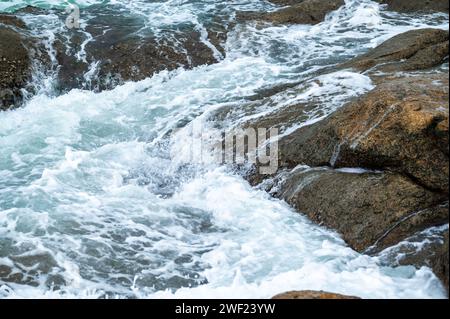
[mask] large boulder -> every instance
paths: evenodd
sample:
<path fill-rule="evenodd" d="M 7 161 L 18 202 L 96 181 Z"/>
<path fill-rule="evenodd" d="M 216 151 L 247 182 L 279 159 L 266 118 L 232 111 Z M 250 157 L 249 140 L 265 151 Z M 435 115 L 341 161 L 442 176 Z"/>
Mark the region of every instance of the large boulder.
<path fill-rule="evenodd" d="M 281 166 L 293 168 L 301 163 L 311 166 L 358 167 L 396 171 L 409 177 L 426 188 L 441 192 L 448 192 L 449 186 L 448 106 L 449 93 L 448 88 L 449 82 L 446 74 L 396 78 L 379 85 L 374 90 L 343 107 L 323 121 L 300 129 L 279 141 Z"/>
<path fill-rule="evenodd" d="M 337 67 L 338 70 L 352 69 L 369 75 L 376 87 L 368 93 L 350 101 L 322 121 L 298 129 L 279 140 L 280 171 L 269 179 L 253 170 L 247 177 L 252 184 L 259 184 L 275 196 L 282 199 L 317 223 L 338 231 L 346 242 L 355 250 L 373 255 L 391 256 L 384 261 L 390 265 L 429 266 L 444 283 L 448 283 L 448 242 L 428 235 L 430 229 L 441 228 L 448 223 L 449 160 L 448 117 L 449 82 L 447 72 L 439 67 L 448 57 L 448 31 L 436 29 L 422 29 L 407 32 L 390 39 L 367 53 Z M 245 125 L 259 127 L 293 127 L 296 122 L 304 122 L 306 113 L 319 106 L 321 102 L 313 100 L 285 107 Z"/>
<path fill-rule="evenodd" d="M 345 4 L 345 0 L 305 0 L 293 5 L 294 1 L 277 1 L 278 4 L 292 4 L 292 5 L 273 12 L 263 13 L 255 13 L 243 12 L 238 15 L 238 19 L 243 20 L 254 20 L 273 23 L 276 24 L 316 24 L 322 22 L 325 18 L 327 14 L 337 9 Z"/>
<path fill-rule="evenodd" d="M 2 25 L 7 19 L 0 19 L 0 43 L 2 44 L 0 47 L 0 110 L 5 110 L 16 106 L 20 104 L 23 98 L 22 92 L 21 90 L 25 87 L 31 76 L 31 64 L 27 50 L 23 43 L 22 36 L 14 29 L 3 26 Z M 18 21 L 16 20 L 10 21 L 8 18 L 8 22 Z"/>
<path fill-rule="evenodd" d="M 449 4 L 448 0 L 376 0 L 382 4 L 386 4 L 389 10 L 401 12 L 411 12 L 428 11 L 449 12 Z"/>
<path fill-rule="evenodd" d="M 325 168 L 297 168 L 291 172 L 279 175 L 272 190 L 273 195 L 283 199 L 300 212 L 306 214 L 312 221 L 338 231 L 346 242 L 355 250 L 362 252 L 376 245 L 376 251 L 395 244 L 418 231 L 429 227 L 446 223 L 448 219 L 448 210 L 445 206 L 439 207 L 448 199 L 446 195 L 433 192 L 425 189 L 407 178 L 397 174 L 376 172 L 368 172 L 357 170 L 336 170 Z"/>
<path fill-rule="evenodd" d="M 349 296 L 321 291 L 316 291 L 307 290 L 303 291 L 292 291 L 276 295 L 271 299 L 361 299 L 361 298 L 353 296 Z"/>

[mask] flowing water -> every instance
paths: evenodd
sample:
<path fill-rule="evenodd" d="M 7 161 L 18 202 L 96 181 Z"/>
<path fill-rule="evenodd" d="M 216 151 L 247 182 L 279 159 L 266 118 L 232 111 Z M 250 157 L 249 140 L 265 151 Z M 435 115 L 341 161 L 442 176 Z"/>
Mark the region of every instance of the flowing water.
<path fill-rule="evenodd" d="M 245 118 L 255 118 L 277 107 L 285 107 L 312 98 L 323 99 L 322 107 L 309 113 L 303 125 L 319 120 L 342 105 L 350 98 L 365 93 L 373 87 L 368 77 L 347 70 L 320 75 L 320 86 L 313 73 L 366 51 L 394 35 L 412 29 L 427 27 L 448 28 L 448 15 L 401 15 L 386 11 L 376 3 L 366 0 L 347 0 L 345 6 L 328 16 L 325 22 L 315 26 L 258 26 L 252 23 L 235 25 L 230 32 L 226 45 L 226 55 L 217 64 L 186 70 L 165 71 L 139 82 L 131 82 L 101 93 L 76 89 L 60 96 L 53 90 L 54 80 L 52 74 L 34 74 L 40 89 L 22 108 L 0 114 L 0 279 L 0 297 L 128 297 L 149 298 L 158 297 L 203 298 L 219 297 L 266 298 L 283 291 L 305 289 L 323 290 L 372 298 L 445 298 L 445 291 L 429 268 L 388 267 L 378 258 L 359 254 L 346 246 L 336 233 L 313 224 L 286 204 L 251 186 L 232 168 L 214 165 L 186 165 L 182 159 L 189 154 L 189 125 L 180 125 L 197 121 L 208 123 L 214 113 L 223 108 L 234 110 L 222 126 L 234 126 Z M 0 1 L 0 10 L 10 12 L 30 4 L 44 8 L 64 8 L 68 2 L 77 4 L 91 14 L 98 8 L 136 19 L 140 25 L 139 32 L 158 34 L 163 30 L 177 30 L 182 24 L 201 30 L 204 24 L 218 17 L 231 23 L 237 10 L 270 10 L 276 7 L 262 0 L 229 1 L 221 3 L 214 0 L 112 1 L 24 1 Z M 21 14 L 33 32 L 45 42 L 51 54 L 54 34 L 66 32 L 63 23 L 56 14 Z M 305 84 L 259 102 L 250 114 L 241 110 L 262 90 L 286 83 L 295 83 L 305 79 Z M 91 15 L 82 16 L 82 28 L 89 24 Z M 87 31 L 84 40 L 91 41 Z M 180 127 L 176 134 L 167 134 Z"/>

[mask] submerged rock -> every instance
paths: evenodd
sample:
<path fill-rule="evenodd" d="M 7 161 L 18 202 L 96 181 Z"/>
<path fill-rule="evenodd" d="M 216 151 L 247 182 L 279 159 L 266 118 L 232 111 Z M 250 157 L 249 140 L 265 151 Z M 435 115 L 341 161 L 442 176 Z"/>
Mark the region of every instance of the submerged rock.
<path fill-rule="evenodd" d="M 276 295 L 271 299 L 361 299 L 361 298 L 353 296 L 349 296 L 338 294 L 322 291 L 316 291 L 307 290 L 303 291 L 293 291 L 280 294 Z"/>
<path fill-rule="evenodd" d="M 449 234 L 448 230 L 444 235 L 443 244 L 437 247 L 432 256 L 425 260 L 429 263 L 429 264 L 433 271 L 441 280 L 448 293 L 449 281 Z"/>
<path fill-rule="evenodd" d="M 246 12 L 238 14 L 238 19 L 243 20 L 254 20 L 273 23 L 276 24 L 316 24 L 322 22 L 325 18 L 327 14 L 337 9 L 345 4 L 345 0 L 305 0 L 298 3 L 291 1 L 277 1 L 276 4 L 292 4 L 291 6 L 277 10 L 277 11 L 265 13 L 250 13 Z"/>
<path fill-rule="evenodd" d="M 449 4 L 448 0 L 425 0 L 427 1 L 421 0 L 376 0 L 381 4 L 386 4 L 389 10 L 401 12 L 411 12 L 428 11 L 449 12 Z"/>
<path fill-rule="evenodd" d="M 1 14 L 0 19 L 0 57 L 0 110 L 4 110 L 20 106 L 23 102 L 24 98 L 35 92 L 38 85 L 33 76 L 37 70 L 41 71 L 45 73 L 49 66 L 50 60 L 43 43 L 32 35 L 29 29 L 22 19 L 16 16 L 7 14 L 8 15 Z"/>
<path fill-rule="evenodd" d="M 200 35 L 192 31 L 177 37 L 179 47 L 175 47 L 174 43 L 161 44 L 155 39 L 128 38 L 117 42 L 108 47 L 98 46 L 98 42 L 93 42 L 88 48 L 93 57 L 92 60 L 102 61 L 99 66 L 99 81 L 103 81 L 100 85 L 100 89 L 108 89 L 111 85 L 105 82 L 105 79 L 114 78 L 120 81 L 141 80 L 151 76 L 155 73 L 164 70 L 171 70 L 181 67 L 191 68 L 205 64 L 211 64 L 217 62 L 215 58 L 212 50 L 200 41 Z"/>

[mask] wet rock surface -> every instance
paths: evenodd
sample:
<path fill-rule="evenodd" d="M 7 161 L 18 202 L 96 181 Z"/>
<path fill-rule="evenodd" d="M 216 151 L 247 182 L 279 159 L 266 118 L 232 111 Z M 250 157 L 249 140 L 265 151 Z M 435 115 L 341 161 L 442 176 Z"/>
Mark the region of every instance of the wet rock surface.
<path fill-rule="evenodd" d="M 362 299 L 354 296 L 350 296 L 338 294 L 322 291 L 315 291 L 308 290 L 304 291 L 293 291 L 280 294 L 273 297 L 272 299 Z"/>
<path fill-rule="evenodd" d="M 270 0 L 270 2 L 275 4 L 285 6 L 298 4 L 304 1 L 305 0 Z"/>
<path fill-rule="evenodd" d="M 347 105 L 323 121 L 301 129 L 280 141 L 280 152 L 282 165 L 292 167 L 301 164 L 313 166 L 327 165 L 337 167 L 363 167 L 375 169 L 389 169 L 409 176 L 427 188 L 448 193 L 448 81 L 445 75 L 426 76 L 398 78 L 381 84 L 372 91 Z"/>
<path fill-rule="evenodd" d="M 449 234 L 448 229 L 444 235 L 443 243 L 436 248 L 431 257 L 427 258 L 419 258 L 419 260 L 426 260 L 435 273 L 441 280 L 444 286 L 448 289 L 449 285 Z"/>
<path fill-rule="evenodd" d="M 31 76 L 31 64 L 27 50 L 19 33 L 11 28 L 5 27 L 0 22 L 0 43 L 3 43 L 0 47 L 0 110 L 4 110 L 19 105 L 23 98 L 23 95 L 21 91 L 26 85 Z"/>
<path fill-rule="evenodd" d="M 386 4 L 389 10 L 401 12 L 422 12 L 426 11 L 449 12 L 449 2 L 446 0 L 378 0 L 376 1 L 382 4 Z"/>
<path fill-rule="evenodd" d="M 0 24 L 8 25 L 23 29 L 26 29 L 26 24 L 19 18 L 13 15 L 3 14 L 1 15 L 0 16 Z"/>
<path fill-rule="evenodd" d="M 290 5 L 288 7 L 277 10 L 277 11 L 265 13 L 258 13 L 244 12 L 237 16 L 239 20 L 254 20 L 264 22 L 268 22 L 276 24 L 316 24 L 322 22 L 325 18 L 327 14 L 337 9 L 346 3 L 344 0 L 306 0 L 299 3 L 292 1 L 276 1 L 275 4 Z"/>
<path fill-rule="evenodd" d="M 56 10 L 46 10 L 28 6 L 18 11 L 16 15 L 0 15 L 0 34 L 2 43 L 13 43 L 10 47 L 3 47 L 0 52 L 3 58 L 8 59 L 8 66 L 3 65 L 1 72 L 10 72 L 2 78 L 2 108 L 19 105 L 22 98 L 20 90 L 31 78 L 31 59 L 26 57 L 36 51 L 40 51 L 41 59 L 45 60 L 47 70 L 56 74 L 56 82 L 55 89 L 59 92 L 65 92 L 77 88 L 99 91 L 112 88 L 127 81 L 139 81 L 163 70 L 173 70 L 177 68 L 193 68 L 201 65 L 214 63 L 225 56 L 224 45 L 228 32 L 222 24 L 214 23 L 208 30 L 198 30 L 189 25 L 179 29 L 176 33 L 170 32 L 165 35 L 156 35 L 149 32 L 141 32 L 143 22 L 133 18 L 122 16 L 117 17 L 108 12 L 96 12 L 100 9 L 95 7 L 86 11 L 85 16 L 90 17 L 81 29 L 69 29 L 64 25 L 66 16 L 64 12 Z M 25 15 L 29 16 L 47 14 L 58 17 L 61 25 L 53 40 L 34 37 L 21 16 Z M 11 78 L 14 72 L 16 77 L 6 84 L 6 79 Z"/>
<path fill-rule="evenodd" d="M 192 30 L 186 30 L 171 40 L 163 41 L 151 35 L 145 36 L 130 36 L 130 32 L 118 29 L 104 30 L 107 26 L 97 25 L 94 20 L 88 28 L 94 38 L 85 45 L 86 54 L 81 59 L 75 54 L 67 54 L 63 39 L 56 43 L 58 62 L 61 66 L 58 76 L 60 89 L 65 90 L 73 88 L 85 88 L 99 91 L 112 88 L 127 81 L 139 81 L 163 70 L 172 70 L 179 67 L 190 68 L 206 64 L 216 63 L 220 57 L 220 51 L 211 44 L 211 48 L 205 44 L 199 32 Z M 220 49 L 220 34 L 211 32 L 211 36 L 215 36 L 215 42 Z M 75 36 L 71 42 L 80 45 L 83 41 Z M 72 48 L 68 51 L 77 51 Z M 90 80 L 86 82 L 88 76 Z"/>
<path fill-rule="evenodd" d="M 442 64 L 448 56 L 448 49 L 449 45 L 448 40 L 449 35 L 448 31 L 437 29 L 428 28 L 424 29 L 412 30 L 393 37 L 365 54 L 340 65 L 343 68 L 353 68 L 359 71 L 366 71 L 370 69 L 370 75 L 379 72 L 387 73 L 391 72 L 410 71 L 426 69 Z"/>
<path fill-rule="evenodd" d="M 434 227 L 419 231 L 404 239 L 396 245 L 389 247 L 382 251 L 377 255 L 381 261 L 390 265 L 412 265 L 418 268 L 425 266 L 431 268 L 436 275 L 442 282 L 445 287 L 448 287 L 449 280 L 448 257 L 449 254 L 448 239 L 449 234 L 448 225 L 444 226 Z M 440 208 L 448 210 L 448 203 Z"/>
<path fill-rule="evenodd" d="M 317 223 L 338 231 L 352 248 L 358 251 L 363 252 L 374 245 L 382 248 L 399 242 L 403 237 L 405 233 L 412 234 L 417 230 L 445 223 L 448 218 L 448 211 L 444 208 L 440 210 L 436 207 L 446 200 L 446 196 L 426 190 L 407 178 L 397 174 L 373 172 L 360 172 L 342 171 L 324 168 L 310 169 L 304 169 L 300 168 L 282 177 L 271 192 L 276 196 L 285 200 L 295 208 Z"/>

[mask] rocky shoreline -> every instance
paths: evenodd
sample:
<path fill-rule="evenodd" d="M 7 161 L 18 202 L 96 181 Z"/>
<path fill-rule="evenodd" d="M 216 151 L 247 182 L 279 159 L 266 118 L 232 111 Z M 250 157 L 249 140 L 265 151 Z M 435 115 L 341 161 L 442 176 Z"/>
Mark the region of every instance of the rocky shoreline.
<path fill-rule="evenodd" d="M 449 31 L 427 28 L 403 33 L 385 42 L 367 53 L 336 66 L 333 71 L 348 70 L 369 76 L 375 86 L 371 91 L 351 101 L 322 121 L 296 130 L 279 141 L 280 170 L 272 177 L 262 176 L 253 171 L 245 177 L 251 184 L 263 188 L 275 197 L 282 199 L 315 222 L 337 231 L 353 250 L 382 258 L 388 254 L 391 258 L 383 261 L 389 265 L 412 265 L 418 268 L 425 266 L 432 268 L 448 290 L 448 248 L 449 170 L 448 109 L 449 93 L 448 69 Z M 93 21 L 89 31 L 96 39 L 86 44 L 86 56 L 80 58 L 76 53 L 83 44 L 79 32 L 71 32 L 71 39 L 56 39 L 54 57 L 49 56 L 19 17 L 2 14 L 0 18 L 0 42 L 9 44 L 0 48 L 0 111 L 20 106 L 27 94 L 33 94 L 33 59 L 56 72 L 59 93 L 79 87 L 96 91 L 109 89 L 126 81 L 142 80 L 162 70 L 173 70 L 179 67 L 191 68 L 217 62 L 225 53 L 223 46 L 226 39 L 226 26 L 216 26 L 207 31 L 207 43 L 201 31 L 181 30 L 177 37 L 179 51 L 174 50 L 173 43 L 162 43 L 151 35 L 140 37 L 128 37 L 133 25 L 128 29 L 107 27 L 103 20 Z M 245 12 L 237 16 L 238 21 L 254 21 L 277 24 L 317 24 L 324 20 L 327 14 L 343 5 L 344 0 L 271 0 L 276 4 L 285 6 L 276 11 L 264 13 Z M 279 109 L 244 126 L 265 127 L 279 127 L 289 120 L 295 122 L 308 105 L 299 104 L 292 107 Z M 438 11 L 448 13 L 448 1 L 427 1 L 425 6 L 421 1 L 379 0 L 391 10 L 402 12 Z M 319 292 L 292 292 L 275 298 L 303 299 L 308 298 L 355 298 Z M 432 243 L 424 249 L 408 250 L 408 243 L 416 236 L 429 237 Z M 96 75 L 91 81 L 85 82 L 90 70 Z"/>
<path fill-rule="evenodd" d="M 448 109 L 449 94 L 448 69 L 440 66 L 448 61 L 448 31 L 433 29 L 421 29 L 400 34 L 365 54 L 340 65 L 336 69 L 360 72 L 370 77 L 376 86 L 373 90 L 349 103 L 320 122 L 296 130 L 279 141 L 279 155 L 281 168 L 277 174 L 268 178 L 258 174 L 256 169 L 246 177 L 254 185 L 259 185 L 276 197 L 282 199 L 317 223 L 338 231 L 352 248 L 360 252 L 378 256 L 391 249 L 397 257 L 390 261 L 393 265 L 413 265 L 419 268 L 423 266 L 430 266 L 448 290 L 448 219 L 449 178 Z M 286 119 L 300 116 L 307 105 L 300 105 L 278 110 L 243 126 L 280 127 Z M 405 252 L 404 244 L 413 236 L 442 225 L 436 242 L 436 234 L 431 235 L 436 243 L 427 249 Z M 430 1 L 427 6 L 407 1 L 382 1 L 394 10 L 409 11 L 435 10 L 449 12 L 443 1 Z"/>

